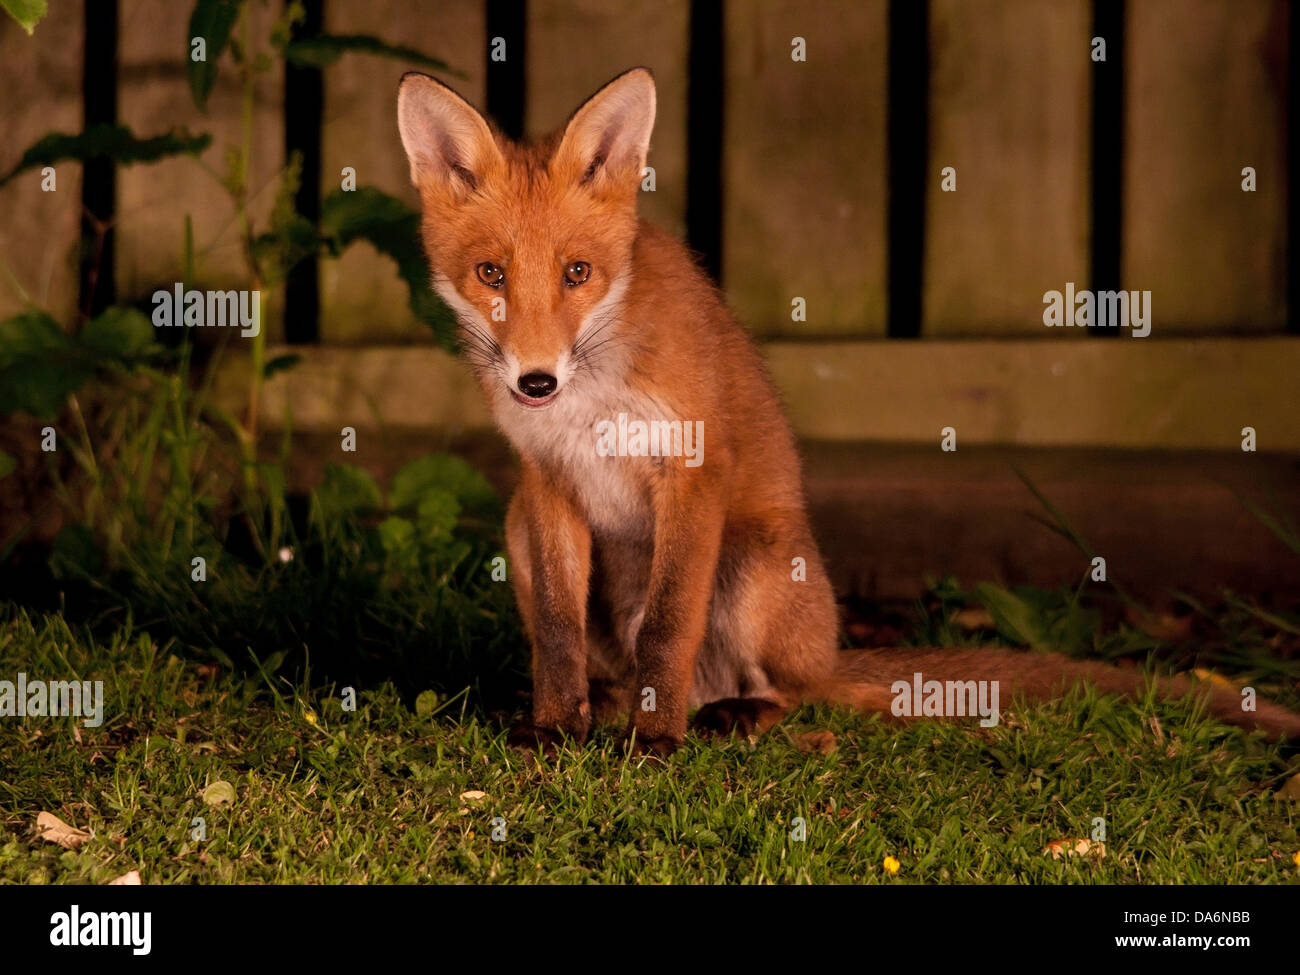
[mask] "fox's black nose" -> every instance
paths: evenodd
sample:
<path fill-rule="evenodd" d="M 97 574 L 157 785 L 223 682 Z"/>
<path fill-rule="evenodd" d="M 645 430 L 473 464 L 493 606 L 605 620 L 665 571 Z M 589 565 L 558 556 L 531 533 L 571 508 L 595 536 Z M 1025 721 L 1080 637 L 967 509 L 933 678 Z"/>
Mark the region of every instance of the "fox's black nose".
<path fill-rule="evenodd" d="M 538 399 L 545 398 L 554 392 L 558 386 L 556 377 L 540 372 L 534 372 L 519 377 L 518 386 L 523 394 L 531 398 Z"/>

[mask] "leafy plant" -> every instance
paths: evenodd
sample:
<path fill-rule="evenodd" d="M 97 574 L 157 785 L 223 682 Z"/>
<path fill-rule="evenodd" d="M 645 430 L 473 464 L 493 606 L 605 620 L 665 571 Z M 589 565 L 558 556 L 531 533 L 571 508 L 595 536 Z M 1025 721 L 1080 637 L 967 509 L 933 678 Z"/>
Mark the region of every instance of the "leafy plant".
<path fill-rule="evenodd" d="M 42 312 L 31 311 L 0 322 L 0 416 L 22 410 L 40 418 L 52 419 L 70 395 L 92 378 L 100 368 L 112 365 L 125 366 L 147 359 L 157 351 L 152 325 L 141 313 L 132 309 L 113 308 L 89 322 L 76 337 L 65 333 L 54 319 Z"/>
<path fill-rule="evenodd" d="M 277 57 L 299 64 L 323 67 L 352 52 L 399 59 L 456 74 L 445 62 L 415 49 L 360 35 L 293 38 L 293 27 L 306 16 L 301 3 L 289 2 L 260 44 L 252 37 L 246 0 L 196 0 L 187 34 L 205 44 L 203 59 L 185 59 L 194 105 L 204 112 L 225 58 L 233 62 L 241 92 L 241 138 L 229 153 L 224 173 L 212 171 L 229 197 L 241 242 L 249 285 L 258 291 L 279 286 L 298 263 L 318 256 L 339 257 L 350 244 L 364 240 L 394 260 L 399 274 L 408 286 L 412 311 L 448 349 L 454 345 L 452 314 L 431 289 L 418 238 L 418 215 L 402 202 L 374 188 L 335 192 L 323 201 L 319 226 L 295 211 L 294 203 L 300 183 L 302 159 L 293 155 L 283 168 L 269 227 L 257 232 L 249 212 L 249 175 L 252 156 L 254 92 L 258 77 L 275 68 Z M 0 186 L 31 169 L 67 161 L 110 159 L 121 165 L 153 162 L 179 155 L 200 156 L 211 144 L 212 136 L 178 127 L 151 137 L 140 137 L 123 126 L 95 125 L 80 133 L 49 133 L 32 145 L 0 180 Z M 0 337 L 18 341 L 10 374 L 28 376 L 0 404 L 1 416 L 29 402 L 48 417 L 56 402 L 91 376 L 85 360 L 50 334 L 50 320 L 34 309 L 6 323 Z M 264 329 L 251 339 L 247 404 L 242 425 L 245 464 L 251 468 L 259 424 L 261 386 L 268 374 Z M 44 13 L 44 4 L 21 0 L 4 0 L 5 8 L 28 28 Z M 194 247 L 187 217 L 184 281 L 195 277 Z M 43 394 L 35 389 L 51 370 L 64 372 Z M 263 293 L 262 312 L 265 318 L 272 295 Z M 292 360 L 280 357 L 275 370 L 291 367 Z M 49 359 L 43 365 L 35 360 L 43 353 Z"/>
<path fill-rule="evenodd" d="M 500 505 L 490 485 L 463 461 L 443 456 L 420 458 L 398 473 L 387 495 L 365 470 L 334 464 L 305 500 L 288 489 L 289 426 L 273 461 L 257 454 L 261 385 L 268 376 L 294 365 L 297 356 L 265 357 L 265 328 L 250 342 L 247 409 L 235 417 L 210 395 L 223 344 L 201 373 L 194 369 L 189 339 L 172 349 L 161 348 L 149 320 L 135 308 L 112 308 L 70 330 L 36 308 L 0 323 L 0 417 L 17 412 L 57 423 L 59 450 L 45 458 L 53 496 L 65 519 L 48 562 L 61 592 L 91 620 L 140 619 L 198 655 L 268 674 L 285 665 L 306 676 L 312 666 L 393 677 L 393 667 L 411 676 L 409 686 L 455 689 L 519 668 L 517 631 L 507 587 L 492 581 L 486 563 L 500 553 Z M 230 201 L 251 288 L 263 292 L 262 308 L 297 263 L 317 256 L 336 257 L 356 241 L 367 241 L 394 260 L 411 293 L 411 310 L 450 344 L 450 315 L 430 289 L 413 210 L 374 188 L 332 194 L 323 201 L 319 223 L 295 210 L 303 160 L 291 155 L 282 171 L 269 223 L 256 228 L 249 208 L 255 83 L 283 57 L 300 64 L 328 65 L 347 52 L 396 57 L 448 71 L 438 59 L 367 37 L 291 38 L 303 7 L 289 2 L 266 40 L 251 37 L 249 5 L 240 0 L 198 0 L 190 20 L 190 36 L 204 39 L 206 59 L 187 64 L 194 103 L 205 111 L 226 58 L 233 65 L 242 97 L 242 134 L 220 172 L 198 163 L 220 182 Z M 212 137 L 179 128 L 145 139 L 121 127 L 97 126 L 76 134 L 50 133 L 30 147 L 4 180 L 41 165 L 106 158 L 127 165 L 204 152 Z M 182 283 L 197 278 L 192 224 L 186 217 Z M 14 459 L 0 453 L 0 477 L 12 472 Z"/>

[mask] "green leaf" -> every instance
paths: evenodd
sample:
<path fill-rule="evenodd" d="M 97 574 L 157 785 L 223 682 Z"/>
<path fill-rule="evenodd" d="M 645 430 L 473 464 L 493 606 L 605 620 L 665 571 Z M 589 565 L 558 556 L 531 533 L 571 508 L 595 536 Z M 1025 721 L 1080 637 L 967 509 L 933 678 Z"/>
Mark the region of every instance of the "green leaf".
<path fill-rule="evenodd" d="M 696 827 L 689 830 L 686 838 L 688 842 L 692 842 L 696 846 L 704 848 L 710 848 L 720 846 L 723 841 L 715 831 L 705 828 Z"/>
<path fill-rule="evenodd" d="M 427 261 L 422 249 L 419 232 L 419 214 L 396 198 L 369 186 L 352 191 L 336 190 L 322 201 L 321 232 L 326 237 L 335 257 L 356 240 L 364 240 L 397 263 L 399 274 L 408 285 L 410 307 L 417 318 L 432 328 L 443 347 L 450 349 L 455 345 L 455 319 L 450 311 L 431 289 Z"/>
<path fill-rule="evenodd" d="M 32 311 L 0 322 L 0 417 L 21 410 L 43 419 L 52 418 L 62 406 L 69 394 L 77 389 L 93 375 L 94 368 L 48 314 Z"/>
<path fill-rule="evenodd" d="M 50 315 L 40 311 L 29 311 L 0 322 L 0 368 L 5 368 L 24 358 L 70 350 L 73 343 Z"/>
<path fill-rule="evenodd" d="M 352 516 L 359 513 L 378 510 L 382 503 L 380 489 L 370 474 L 361 468 L 350 465 L 331 464 L 326 466 L 323 483 L 313 492 L 317 517 L 325 521 Z"/>
<path fill-rule="evenodd" d="M 455 530 L 461 509 L 461 505 L 454 494 L 449 491 L 441 489 L 431 489 L 424 493 L 417 506 L 417 523 L 422 539 L 427 542 L 439 542 L 449 540 Z"/>
<path fill-rule="evenodd" d="M 415 534 L 415 526 L 409 520 L 391 515 L 378 525 L 378 534 L 385 552 L 390 554 L 398 553 L 407 548 L 412 544 Z"/>
<path fill-rule="evenodd" d="M 198 0 L 190 18 L 186 43 L 186 53 L 189 81 L 194 103 L 202 111 L 206 111 L 206 102 L 217 78 L 219 58 L 229 43 L 231 32 L 239 16 L 242 0 Z M 205 42 L 205 60 L 197 61 L 193 59 L 192 40 L 201 36 Z"/>
<path fill-rule="evenodd" d="M 462 78 L 467 76 L 463 73 L 455 70 L 441 60 L 409 47 L 389 44 L 375 37 L 366 35 L 321 35 L 289 41 L 283 48 L 284 57 L 291 63 L 303 67 L 323 68 L 337 61 L 343 54 L 351 52 L 369 54 L 403 61 Z"/>
<path fill-rule="evenodd" d="M 0 0 L 0 5 L 29 35 L 33 34 L 35 25 L 46 15 L 48 8 L 47 0 Z"/>
<path fill-rule="evenodd" d="M 85 161 L 96 159 L 110 159 L 122 165 L 140 162 L 150 162 L 180 154 L 197 155 L 207 148 L 213 138 L 206 134 L 191 136 L 185 128 L 175 129 L 161 135 L 145 139 L 137 138 L 127 127 L 99 124 L 77 134 L 49 133 L 26 150 L 16 166 L 0 180 L 1 187 L 23 171 L 68 160 Z"/>
<path fill-rule="evenodd" d="M 430 690 L 424 690 L 417 695 L 415 702 L 415 712 L 418 717 L 428 717 L 432 715 L 437 711 L 439 700 L 439 696 L 436 691 Z"/>
<path fill-rule="evenodd" d="M 131 308 L 112 307 L 86 325 L 79 337 L 79 343 L 96 357 L 127 363 L 143 358 L 157 348 L 154 339 L 154 328 L 148 318 L 139 310 Z"/>
<path fill-rule="evenodd" d="M 302 357 L 297 354 L 283 354 L 273 358 L 264 365 L 263 372 L 263 377 L 268 378 L 281 371 L 287 371 L 300 362 Z"/>
<path fill-rule="evenodd" d="M 17 464 L 16 460 L 13 456 L 0 449 L 0 479 L 6 477 L 16 469 Z"/>
<path fill-rule="evenodd" d="M 110 362 L 128 365 L 156 351 L 152 327 L 143 313 L 131 308 L 111 308 L 86 325 L 77 339 L 69 338 L 49 315 L 33 310 L 0 323 L 0 416 L 21 410 L 42 418 L 52 418 L 70 394 L 92 378 L 100 365 Z"/>
<path fill-rule="evenodd" d="M 495 506 L 497 499 L 496 493 L 484 476 L 461 458 L 451 455 L 437 454 L 418 458 L 404 466 L 394 477 L 389 495 L 389 509 L 395 511 L 420 504 L 425 497 L 433 492 L 449 494 L 463 507 L 488 508 Z"/>
<path fill-rule="evenodd" d="M 992 615 L 999 631 L 1007 639 L 1043 650 L 1051 649 L 1051 643 L 1042 613 L 1025 600 L 1003 588 L 990 583 L 980 583 L 975 586 L 974 594 Z"/>

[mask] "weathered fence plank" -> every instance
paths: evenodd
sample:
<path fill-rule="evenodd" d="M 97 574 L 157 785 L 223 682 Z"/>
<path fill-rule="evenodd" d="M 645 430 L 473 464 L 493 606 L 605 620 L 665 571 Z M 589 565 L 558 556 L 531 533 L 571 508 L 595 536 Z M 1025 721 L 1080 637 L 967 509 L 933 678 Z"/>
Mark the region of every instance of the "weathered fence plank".
<path fill-rule="evenodd" d="M 883 336 L 886 322 L 886 185 L 884 140 L 886 101 L 886 3 L 882 0 L 773 0 L 761 4 L 731 0 L 726 5 L 726 87 L 724 161 L 724 285 L 739 315 L 757 334 L 790 338 L 833 335 Z M 792 302 L 805 298 L 807 322 L 792 321 Z M 793 61 L 795 37 L 806 41 L 806 61 Z"/>
<path fill-rule="evenodd" d="M 657 116 L 648 164 L 655 169 L 655 191 L 641 193 L 641 214 L 677 236 L 684 236 L 686 168 L 688 0 L 640 0 L 614 5 L 598 0 L 533 0 L 528 5 L 527 96 L 527 134 L 538 137 L 562 125 L 583 100 L 611 78 L 635 65 L 652 69 L 656 81 Z"/>
<path fill-rule="evenodd" d="M 326 195 L 340 188 L 343 167 L 355 168 L 357 186 L 373 186 L 416 207 L 418 202 L 410 183 L 408 163 L 396 127 L 396 97 L 398 82 L 408 65 L 351 53 L 324 70 L 324 115 L 322 131 L 322 192 Z M 363 4 L 327 3 L 325 31 L 336 34 L 372 34 L 388 42 L 414 48 L 444 61 L 468 77 L 438 76 L 478 107 L 483 107 L 486 43 L 483 4 L 414 4 L 406 0 L 378 0 Z M 432 331 L 411 315 L 406 285 L 397 277 L 394 263 L 363 241 L 350 247 L 339 260 L 323 260 L 320 267 L 321 316 L 320 340 L 329 344 L 432 342 Z"/>
<path fill-rule="evenodd" d="M 1058 337 L 1043 325 L 1043 294 L 1073 281 L 1082 289 L 1089 274 L 1090 41 L 1091 5 L 1087 0 L 1000 0 L 994 3 L 933 0 L 932 13 L 931 143 L 928 182 L 923 336 L 995 336 Z M 942 173 L 948 166 L 955 170 L 955 191 L 945 191 Z"/>
<path fill-rule="evenodd" d="M 1124 287 L 1152 291 L 1153 335 L 1281 331 L 1286 319 L 1286 104 L 1287 50 L 1284 4 L 1227 0 L 1142 0 L 1129 4 L 1126 138 L 1128 150 L 1125 185 L 1123 265 Z M 1244 193 L 1242 169 L 1254 167 L 1258 189 Z"/>
<path fill-rule="evenodd" d="M 43 191 L 41 170 L 30 170 L 0 190 L 0 319 L 21 312 L 29 302 L 53 315 L 66 326 L 74 319 L 78 305 L 78 262 L 81 219 L 81 166 L 75 162 L 56 165 L 53 192 Z M 60 5 L 39 24 L 31 37 L 6 15 L 0 15 L 0 87 L 4 92 L 5 148 L 0 151 L 0 173 L 8 172 L 18 161 L 23 151 L 50 131 L 74 133 L 82 129 L 82 78 L 83 6 L 80 0 Z"/>
<path fill-rule="evenodd" d="M 180 279 L 184 242 L 184 217 L 192 218 L 196 262 L 195 285 L 201 288 L 248 288 L 250 283 L 234 207 L 216 178 L 227 171 L 227 153 L 241 141 L 242 91 L 228 52 L 220 61 L 220 73 L 203 115 L 195 108 L 186 74 L 191 50 L 187 27 L 193 4 L 154 0 L 120 0 L 119 118 L 138 135 L 148 137 L 183 124 L 193 133 L 209 132 L 215 139 L 200 159 L 212 172 L 204 173 L 197 160 L 186 156 L 119 168 L 116 279 L 120 300 L 142 299 Z M 251 120 L 253 147 L 249 177 L 249 214 L 258 232 L 266 229 L 285 160 L 282 117 L 283 73 L 278 67 L 258 77 Z M 259 51 L 268 51 L 270 26 L 280 9 L 248 3 L 250 46 Z M 281 334 L 282 303 L 276 294 L 262 293 L 263 326 L 272 340 Z"/>

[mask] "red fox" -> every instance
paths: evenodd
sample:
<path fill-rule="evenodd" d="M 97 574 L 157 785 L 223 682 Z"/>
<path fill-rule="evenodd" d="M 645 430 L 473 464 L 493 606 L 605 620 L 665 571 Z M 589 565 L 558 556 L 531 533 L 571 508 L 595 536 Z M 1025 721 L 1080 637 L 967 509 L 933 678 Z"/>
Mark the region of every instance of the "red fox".
<path fill-rule="evenodd" d="M 915 673 L 955 680 L 1002 681 L 1006 694 L 1051 695 L 1067 680 L 1089 680 L 1104 690 L 1133 693 L 1144 681 L 1113 668 L 1009 651 L 889 650 L 839 653 L 836 601 L 809 523 L 795 441 L 761 356 L 683 244 L 638 217 L 637 201 L 656 111 L 656 89 L 650 71 L 637 67 L 611 80 L 582 105 L 559 132 L 532 145 L 514 144 L 450 88 L 421 73 L 404 75 L 397 100 L 400 134 L 423 209 L 422 233 L 435 288 L 458 317 L 462 345 L 499 427 L 519 454 L 522 474 L 505 521 L 511 575 L 532 655 L 532 715 L 511 736 L 517 745 L 552 748 L 565 737 L 581 742 L 595 723 L 623 719 L 635 751 L 666 756 L 683 743 L 691 714 L 698 732 L 760 734 L 802 701 L 832 700 L 891 715 L 896 682 L 910 683 Z M 1268 703 L 1246 713 L 1233 693 L 1213 691 L 1209 704 L 1224 720 L 1300 737 L 1300 718 Z M 1191 686 L 1168 681 L 1162 692 L 1185 695 Z"/>

